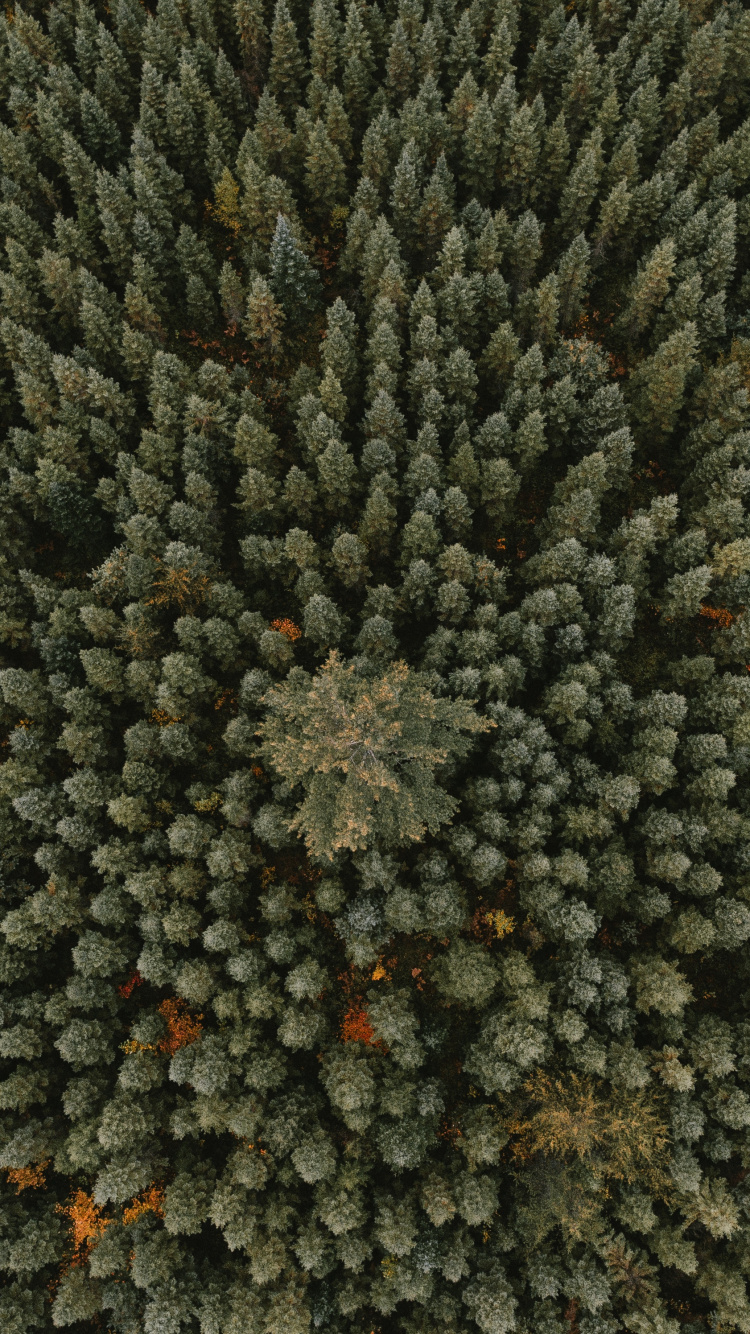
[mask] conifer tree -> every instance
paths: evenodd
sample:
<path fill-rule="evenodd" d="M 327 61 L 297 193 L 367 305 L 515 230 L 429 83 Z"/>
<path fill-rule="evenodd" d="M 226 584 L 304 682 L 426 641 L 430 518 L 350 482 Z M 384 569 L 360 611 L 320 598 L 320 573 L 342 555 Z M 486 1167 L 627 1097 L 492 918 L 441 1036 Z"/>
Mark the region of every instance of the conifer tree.
<path fill-rule="evenodd" d="M 288 220 L 280 213 L 269 253 L 269 285 L 274 296 L 284 312 L 289 329 L 302 329 L 306 327 L 311 314 L 319 304 L 320 280 L 307 257 L 301 250 L 291 233 Z"/>
<path fill-rule="evenodd" d="M 494 127 L 492 113 L 488 96 L 484 93 L 471 114 L 463 138 L 463 175 L 469 189 L 480 201 L 489 197 L 493 182 L 497 149 L 494 140 Z"/>
<path fill-rule="evenodd" d="M 386 87 L 397 102 L 403 101 L 411 93 L 414 80 L 415 62 L 402 21 L 398 20 L 392 30 L 392 38 L 387 60 Z"/>
<path fill-rule="evenodd" d="M 450 817 L 456 803 L 436 786 L 432 770 L 462 748 L 461 731 L 472 733 L 487 730 L 490 722 L 478 718 L 466 703 L 434 699 L 404 663 L 396 664 L 384 678 L 363 682 L 332 653 L 316 680 L 297 675 L 268 699 L 270 714 L 261 735 L 272 766 L 293 786 L 301 785 L 305 795 L 292 827 L 301 830 L 314 857 L 329 857 L 340 848 L 388 847 L 412 839 L 420 840 L 426 829 L 433 830 Z"/>
<path fill-rule="evenodd" d="M 262 0 L 236 0 L 235 15 L 243 69 L 252 95 L 257 98 L 261 91 L 266 69 L 269 50 L 269 36 L 266 24 Z"/>
<path fill-rule="evenodd" d="M 285 0 L 277 0 L 270 35 L 270 56 L 268 70 L 269 89 L 283 107 L 290 109 L 299 101 L 301 94 L 301 85 L 305 70 L 305 65 L 295 25 Z"/>
<path fill-rule="evenodd" d="M 361 10 L 354 0 L 350 0 L 346 10 L 345 26 L 341 49 L 343 92 L 347 109 L 354 122 L 362 126 L 367 119 L 366 109 L 374 72 L 374 61 L 371 39 L 364 24 Z"/>
<path fill-rule="evenodd" d="M 327 0 L 316 0 L 312 10 L 312 27 L 309 41 L 310 51 L 310 65 L 313 78 L 319 78 L 330 88 L 336 73 L 340 60 L 341 24 L 335 6 Z"/>
<path fill-rule="evenodd" d="M 323 122 L 318 120 L 310 133 L 305 161 L 305 181 L 310 203 L 317 213 L 326 214 L 344 198 L 346 186 L 345 165 L 339 148 L 331 139 Z"/>

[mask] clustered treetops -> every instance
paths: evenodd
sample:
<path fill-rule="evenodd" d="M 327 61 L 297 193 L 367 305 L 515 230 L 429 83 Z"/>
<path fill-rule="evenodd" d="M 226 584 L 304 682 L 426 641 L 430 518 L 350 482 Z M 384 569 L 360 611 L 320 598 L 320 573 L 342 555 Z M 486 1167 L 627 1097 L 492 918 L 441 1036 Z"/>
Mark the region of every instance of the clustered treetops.
<path fill-rule="evenodd" d="M 0 23 L 0 491 L 0 1328 L 4 1334 L 313 1334 L 750 1334 L 750 794 L 750 248 L 750 9 L 731 0 L 52 0 L 11 0 Z"/>

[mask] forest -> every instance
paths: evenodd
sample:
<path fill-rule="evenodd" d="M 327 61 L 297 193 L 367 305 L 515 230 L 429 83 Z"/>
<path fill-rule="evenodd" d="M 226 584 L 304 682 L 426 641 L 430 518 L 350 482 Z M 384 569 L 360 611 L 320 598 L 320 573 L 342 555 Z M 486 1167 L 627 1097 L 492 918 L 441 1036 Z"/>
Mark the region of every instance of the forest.
<path fill-rule="evenodd" d="M 0 1331 L 10 1334 L 514 1334 L 750 1334 L 750 102 L 750 7 L 738 0 L 38 0 L 8 0 L 0 22 Z"/>

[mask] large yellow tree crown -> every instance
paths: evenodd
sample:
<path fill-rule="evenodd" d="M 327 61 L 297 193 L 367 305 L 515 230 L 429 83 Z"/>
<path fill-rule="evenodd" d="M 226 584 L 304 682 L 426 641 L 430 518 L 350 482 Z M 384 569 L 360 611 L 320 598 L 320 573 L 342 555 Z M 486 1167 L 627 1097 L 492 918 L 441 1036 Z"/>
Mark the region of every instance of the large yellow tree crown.
<path fill-rule="evenodd" d="M 450 819 L 458 803 L 437 786 L 433 770 L 466 750 L 467 736 L 488 730 L 494 724 L 476 713 L 473 702 L 435 697 L 422 676 L 400 660 L 378 678 L 362 678 L 354 664 L 346 664 L 334 649 L 316 676 L 297 670 L 264 696 L 268 713 L 259 731 L 267 760 L 292 787 L 302 787 L 305 795 L 290 826 L 304 836 L 310 853 L 318 858 L 331 859 L 335 851 L 364 849 L 374 841 L 393 846 L 423 837 Z"/>

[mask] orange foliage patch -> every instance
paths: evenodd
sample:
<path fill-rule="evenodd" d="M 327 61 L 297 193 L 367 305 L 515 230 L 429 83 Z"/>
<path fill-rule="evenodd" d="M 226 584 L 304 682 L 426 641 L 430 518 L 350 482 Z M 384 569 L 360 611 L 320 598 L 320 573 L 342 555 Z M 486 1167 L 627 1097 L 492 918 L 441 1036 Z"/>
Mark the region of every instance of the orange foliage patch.
<path fill-rule="evenodd" d="M 279 618 L 271 622 L 270 628 L 284 635 L 290 642 L 294 642 L 300 638 L 302 633 L 299 627 L 289 618 Z"/>
<path fill-rule="evenodd" d="M 160 1003 L 158 1010 L 166 1025 L 167 1031 L 155 1047 L 151 1044 L 144 1044 L 134 1039 L 128 1039 L 120 1046 L 126 1055 L 147 1051 L 155 1051 L 172 1055 L 181 1048 L 197 1040 L 202 1030 L 202 1014 L 191 1015 L 184 1000 L 178 997 L 166 999 Z"/>
<path fill-rule="evenodd" d="M 601 342 L 604 335 L 603 330 L 607 329 L 613 324 L 614 316 L 612 312 L 601 312 L 597 309 L 584 311 L 579 315 L 573 330 L 573 339 L 586 338 Z"/>
<path fill-rule="evenodd" d="M 189 1013 L 185 1000 L 179 998 L 168 998 L 161 1002 L 158 1009 L 167 1027 L 167 1032 L 158 1045 L 158 1050 L 171 1055 L 181 1048 L 196 1041 L 202 1030 L 202 1015 L 193 1016 Z"/>
<path fill-rule="evenodd" d="M 735 619 L 732 613 L 725 608 L 716 608 L 705 605 L 701 607 L 700 615 L 712 621 L 721 628 L 727 628 L 731 626 Z"/>
<path fill-rule="evenodd" d="M 118 993 L 126 999 L 130 997 L 134 989 L 142 984 L 143 980 L 137 968 L 129 980 L 118 987 Z"/>
<path fill-rule="evenodd" d="M 158 727 L 168 727 L 182 720 L 182 715 L 172 716 L 165 710 L 161 709 L 153 709 L 151 715 L 151 719 Z"/>
<path fill-rule="evenodd" d="M 129 655 L 135 658 L 140 658 L 150 654 L 157 638 L 157 633 L 142 626 L 124 627 L 119 631 L 119 638 Z"/>
<path fill-rule="evenodd" d="M 71 1238 L 73 1246 L 73 1252 L 70 1263 L 74 1265 L 84 1264 L 89 1254 L 93 1242 L 99 1239 L 112 1220 L 105 1218 L 91 1196 L 80 1189 L 74 1193 L 71 1203 L 65 1206 L 57 1205 L 57 1212 L 67 1215 L 70 1221 Z"/>
<path fill-rule="evenodd" d="M 38 1164 L 16 1169 L 6 1169 L 6 1176 L 9 1184 L 15 1185 L 17 1195 L 27 1188 L 36 1189 L 46 1187 L 45 1170 L 51 1161 L 48 1159 Z"/>
<path fill-rule="evenodd" d="M 345 1042 L 352 1041 L 361 1041 L 368 1045 L 374 1045 L 374 1031 L 368 1017 L 367 1010 L 360 1003 L 355 1003 L 351 1005 L 342 1018 L 340 1032 L 340 1039 Z"/>
<path fill-rule="evenodd" d="M 236 694 L 230 689 L 224 689 L 214 705 L 215 710 L 219 710 L 228 704 L 232 710 L 236 704 Z"/>
<path fill-rule="evenodd" d="M 495 940 L 503 938 L 511 933 L 515 929 L 516 923 L 515 918 L 511 916 L 501 908 L 489 909 L 480 904 L 474 912 L 471 923 L 471 932 L 474 938 L 488 946 Z M 501 895 L 505 895 L 506 891 L 501 891 Z"/>
<path fill-rule="evenodd" d="M 153 1183 L 149 1188 L 133 1199 L 133 1203 L 123 1211 L 123 1223 L 127 1225 L 135 1222 L 138 1217 L 147 1212 L 152 1212 L 158 1217 L 163 1217 L 164 1194 L 163 1187 Z"/>

